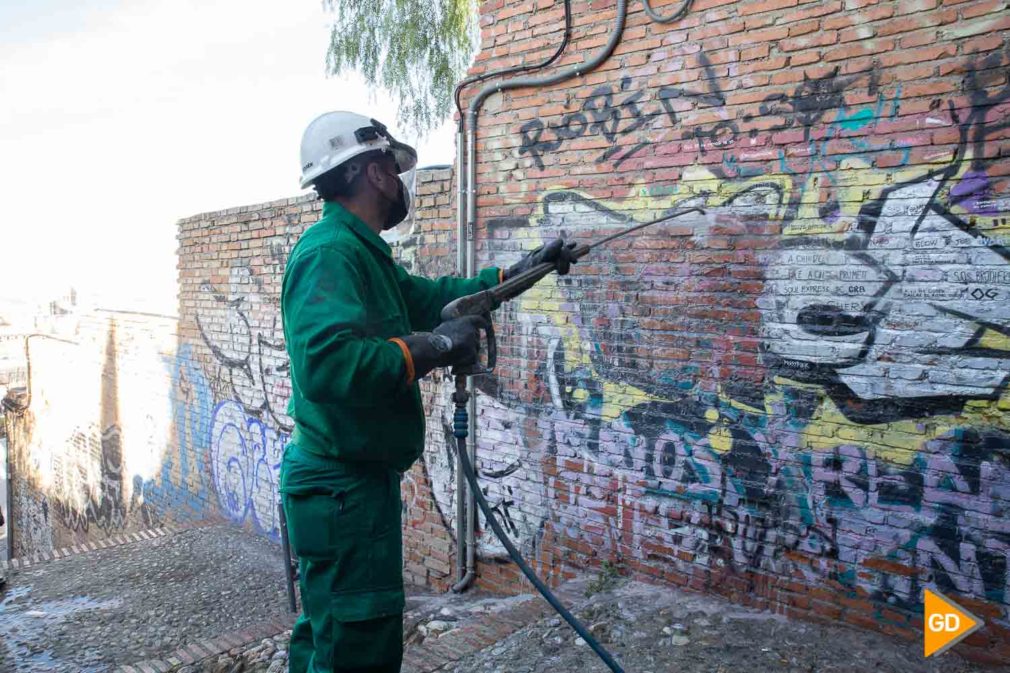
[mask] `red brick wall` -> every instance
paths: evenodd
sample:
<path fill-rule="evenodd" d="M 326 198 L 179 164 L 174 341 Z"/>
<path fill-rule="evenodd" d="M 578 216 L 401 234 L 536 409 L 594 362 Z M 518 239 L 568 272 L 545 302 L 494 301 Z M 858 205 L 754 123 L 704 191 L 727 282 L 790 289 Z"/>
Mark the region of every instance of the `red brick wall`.
<path fill-rule="evenodd" d="M 704 207 L 707 215 L 682 218 L 595 252 L 564 279 L 550 279 L 497 313 L 501 365 L 479 399 L 480 460 L 485 471 L 509 474 L 485 479 L 486 488 L 516 540 L 553 579 L 608 561 L 639 577 L 719 593 L 744 603 L 803 617 L 832 619 L 909 636 L 921 629 L 921 590 L 937 588 L 986 618 L 986 628 L 968 640 L 978 658 L 1010 655 L 1010 526 L 1004 513 L 1010 496 L 1010 399 L 1005 390 L 1010 371 L 1010 52 L 1005 44 L 1010 15 L 1006 1 L 697 1 L 683 19 L 668 25 L 652 22 L 634 1 L 618 49 L 600 68 L 562 84 L 492 95 L 479 115 L 477 234 L 480 264 L 506 264 L 559 232 L 585 241 L 684 206 Z M 542 59 L 561 41 L 561 3 L 496 1 L 482 5 L 482 48 L 473 72 Z M 615 3 L 573 1 L 574 30 L 561 67 L 586 59 L 608 39 Z M 425 460 L 435 486 L 451 484 L 444 441 L 430 443 Z M 514 567 L 487 561 L 480 566 L 482 586 L 516 589 Z M 501 550 L 483 534 L 484 557 L 500 557 Z M 655 7 L 668 14 L 679 2 Z"/>
<path fill-rule="evenodd" d="M 707 210 L 597 250 L 564 279 L 551 278 L 496 313 L 500 368 L 478 386 L 478 455 L 484 488 L 515 542 L 551 582 L 608 562 L 637 577 L 725 595 L 737 601 L 806 618 L 828 618 L 909 636 L 921 628 L 921 591 L 936 587 L 987 619 L 987 627 L 969 640 L 976 658 L 1007 655 L 1010 468 L 1008 261 L 1008 70 L 1006 2 L 836 2 L 698 3 L 674 25 L 652 23 L 634 2 L 618 49 L 600 68 L 560 85 L 493 95 L 480 113 L 478 262 L 505 265 L 559 232 L 584 241 L 687 205 Z M 318 204 L 304 197 L 203 215 L 180 222 L 180 346 L 173 372 L 178 453 L 168 458 L 169 473 L 145 489 L 165 517 L 205 501 L 197 516 L 221 515 L 275 537 L 271 487 L 291 422 L 283 415 L 286 387 L 279 337 L 278 287 L 288 249 L 318 214 Z M 424 459 L 405 477 L 405 572 L 409 581 L 444 589 L 453 581 L 455 475 L 446 382 L 437 375 L 423 387 L 430 418 Z M 541 59 L 558 43 L 563 22 L 559 5 L 503 2 L 483 5 L 483 49 L 473 71 Z M 414 273 L 437 275 L 454 270 L 454 190 L 450 171 L 421 175 L 417 221 L 398 232 L 397 255 Z M 574 37 L 560 64 L 579 62 L 607 40 L 613 4 L 574 2 Z M 508 592 L 525 588 L 482 521 L 480 585 Z M 264 447 L 258 455 L 241 453 L 242 445 Z"/>
<path fill-rule="evenodd" d="M 204 516 L 217 516 L 279 540 L 277 493 L 280 461 L 293 425 L 286 413 L 290 385 L 279 306 L 281 281 L 288 253 L 302 231 L 319 218 L 320 204 L 308 196 L 196 215 L 179 222 L 179 343 L 175 366 L 176 431 L 180 445 L 178 461 L 197 473 L 208 500 Z M 163 508 L 167 518 L 173 515 L 173 503 L 167 502 Z"/>
<path fill-rule="evenodd" d="M 281 281 L 288 254 L 301 233 L 319 218 L 321 203 L 310 195 L 197 215 L 179 222 L 180 305 L 178 351 L 170 362 L 175 439 L 165 462 L 167 469 L 147 485 L 151 511 L 162 521 L 219 517 L 279 540 L 279 525 L 275 507 L 281 455 L 290 436 L 292 420 L 285 414 L 290 389 L 279 306 Z M 450 201 L 451 170 L 420 170 L 417 176 L 417 207 L 413 218 L 388 234 L 400 261 L 415 272 L 434 276 L 455 271 L 454 230 Z M 405 576 L 408 582 L 446 589 L 453 583 L 451 565 L 455 547 L 448 523 L 453 518 L 438 509 L 424 464 L 419 463 L 403 478 L 405 517 Z M 439 410 L 430 384 L 424 385 L 433 415 Z M 442 426 L 430 424 L 430 443 L 435 444 Z"/>

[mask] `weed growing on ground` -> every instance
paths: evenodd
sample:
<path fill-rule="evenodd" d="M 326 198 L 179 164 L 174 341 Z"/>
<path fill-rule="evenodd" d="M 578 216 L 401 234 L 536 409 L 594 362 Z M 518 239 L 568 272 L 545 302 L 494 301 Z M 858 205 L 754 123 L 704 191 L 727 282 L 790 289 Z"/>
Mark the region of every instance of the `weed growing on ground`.
<path fill-rule="evenodd" d="M 619 566 L 607 560 L 603 560 L 600 573 L 594 579 L 590 581 L 585 590 L 585 595 L 587 598 L 593 595 L 613 588 L 621 576 Z"/>

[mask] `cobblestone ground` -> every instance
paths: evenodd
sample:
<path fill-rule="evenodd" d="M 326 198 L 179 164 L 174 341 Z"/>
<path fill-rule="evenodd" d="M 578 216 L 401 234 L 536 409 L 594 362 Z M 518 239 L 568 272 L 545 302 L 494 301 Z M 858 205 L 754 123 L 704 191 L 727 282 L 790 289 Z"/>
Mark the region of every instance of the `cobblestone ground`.
<path fill-rule="evenodd" d="M 0 592 L 0 673 L 86 673 L 115 670 L 119 673 L 280 673 L 287 670 L 287 646 L 292 616 L 287 611 L 279 549 L 274 543 L 226 525 L 180 531 L 166 536 L 80 554 L 14 571 L 6 592 Z M 1010 671 L 1010 666 L 981 669 L 962 660 L 955 650 L 924 661 L 920 644 L 849 628 L 814 625 L 741 608 L 715 598 L 608 577 L 570 582 L 558 593 L 629 673 L 832 673 L 878 671 L 885 673 L 953 673 Z M 406 645 L 403 673 L 532 673 L 549 672 L 605 673 L 607 669 L 538 596 L 497 597 L 471 592 L 462 595 L 411 593 L 404 623 Z"/>
<path fill-rule="evenodd" d="M 12 572 L 5 591 L 0 591 L 0 671 L 42 673 L 48 671 L 86 672 L 102 671 L 170 651 L 196 639 L 287 617 L 280 547 L 266 539 L 226 526 L 187 529 L 168 536 L 75 555 Z"/>
<path fill-rule="evenodd" d="M 507 613 L 517 604 L 527 605 L 534 601 L 532 596 L 509 597 L 505 598 L 489 596 L 475 590 L 462 595 L 444 594 L 438 595 L 415 593 L 408 597 L 404 620 L 405 643 L 409 654 L 424 650 L 426 640 L 429 647 L 443 635 L 458 630 L 462 625 L 488 619 L 502 613 Z M 174 666 L 170 673 L 280 673 L 287 670 L 289 629 L 279 635 L 261 640 L 194 663 Z M 402 673 L 411 673 L 445 667 L 436 656 L 431 667 L 416 667 L 406 662 Z"/>

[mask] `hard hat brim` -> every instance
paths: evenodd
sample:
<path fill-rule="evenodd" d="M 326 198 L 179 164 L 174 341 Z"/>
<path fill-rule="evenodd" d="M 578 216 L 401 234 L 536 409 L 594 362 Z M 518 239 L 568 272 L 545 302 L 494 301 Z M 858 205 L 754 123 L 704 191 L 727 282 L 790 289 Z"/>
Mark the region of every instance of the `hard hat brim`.
<path fill-rule="evenodd" d="M 378 151 L 392 156 L 396 164 L 397 172 L 402 175 L 414 169 L 417 163 L 417 154 L 414 148 L 395 139 L 385 125 L 372 118 L 345 111 L 334 111 L 321 115 L 311 122 L 303 135 L 301 151 L 302 173 L 300 184 L 303 189 L 310 187 L 323 176 L 368 152 Z"/>

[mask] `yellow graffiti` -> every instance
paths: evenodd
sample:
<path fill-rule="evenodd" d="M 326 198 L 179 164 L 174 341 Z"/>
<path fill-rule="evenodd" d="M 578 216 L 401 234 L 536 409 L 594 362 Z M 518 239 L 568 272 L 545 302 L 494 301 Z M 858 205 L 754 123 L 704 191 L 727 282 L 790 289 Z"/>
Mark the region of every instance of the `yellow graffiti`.
<path fill-rule="evenodd" d="M 676 185 L 655 187 L 641 181 L 631 186 L 625 196 L 607 200 L 580 194 L 602 208 L 642 221 L 685 204 L 702 205 L 717 215 L 719 208 L 734 206 L 739 195 L 762 185 L 781 194 L 781 198 L 763 200 L 763 215 L 773 222 L 783 222 L 782 235 L 823 235 L 839 237 L 851 235 L 863 204 L 880 199 L 885 189 L 924 176 L 924 170 L 941 167 L 950 161 L 950 155 L 934 157 L 934 165 L 881 171 L 869 161 L 853 157 L 842 159 L 829 184 L 824 174 L 806 176 L 802 185 L 794 184 L 794 178 L 787 175 L 766 175 L 752 178 L 728 180 L 716 176 L 706 165 L 687 166 Z M 711 449 L 722 454 L 731 450 L 733 441 L 728 419 L 717 410 L 734 408 L 746 413 L 769 418 L 788 413 L 786 388 L 810 389 L 821 401 L 810 419 L 799 429 L 801 445 L 810 452 L 829 452 L 845 444 L 862 445 L 871 457 L 901 465 L 909 465 L 926 444 L 959 428 L 977 426 L 1010 428 L 1010 419 L 1004 411 L 1010 407 L 1010 392 L 1004 392 L 999 400 L 980 400 L 967 403 L 961 412 L 877 423 L 856 422 L 848 418 L 819 384 L 801 382 L 778 376 L 765 394 L 763 408 L 748 405 L 719 390 L 704 417 L 711 425 L 706 438 Z M 594 345 L 586 342 L 580 328 L 564 310 L 562 289 L 555 276 L 550 276 L 520 298 L 519 312 L 544 316 L 564 347 L 565 360 L 561 365 L 568 373 L 581 368 L 597 381 L 602 399 L 592 411 L 609 424 L 639 404 L 668 401 L 597 371 L 591 356 Z M 988 328 L 976 342 L 982 348 L 1010 351 L 1010 336 Z M 541 244 L 539 227 L 533 226 L 518 233 L 528 249 Z M 829 198 L 838 203 L 837 217 L 828 223 L 817 209 Z M 1010 219 L 990 218 L 988 234 L 1010 233 Z M 591 391 L 580 387 L 566 392 L 577 403 L 589 402 Z M 799 201 L 788 222 L 784 221 L 790 193 L 799 188 Z M 540 204 L 540 217 L 549 217 L 546 198 Z M 937 196 L 938 202 L 947 202 L 950 187 Z M 559 185 L 556 189 L 579 195 L 577 191 Z"/>
<path fill-rule="evenodd" d="M 721 424 L 712 428 L 708 434 L 709 445 L 711 449 L 719 453 L 728 453 L 732 448 L 733 439 L 729 428 Z"/>

